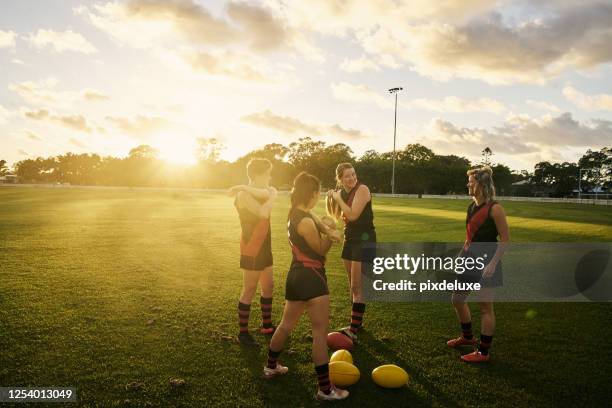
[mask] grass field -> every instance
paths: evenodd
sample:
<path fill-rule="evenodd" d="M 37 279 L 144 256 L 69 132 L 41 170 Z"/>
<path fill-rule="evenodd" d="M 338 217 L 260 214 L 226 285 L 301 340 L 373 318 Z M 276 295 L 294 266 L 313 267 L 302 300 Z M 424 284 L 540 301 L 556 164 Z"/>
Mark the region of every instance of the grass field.
<path fill-rule="evenodd" d="M 81 406 L 293 406 L 314 406 L 315 380 L 305 316 L 293 335 L 281 359 L 291 370 L 288 375 L 270 383 L 261 378 L 267 339 L 260 335 L 261 352 L 243 348 L 227 339 L 237 332 L 236 305 L 242 279 L 237 259 L 239 226 L 230 197 L 199 192 L 1 188 L 0 193 L 0 386 L 76 386 Z M 445 339 L 457 334 L 457 323 L 451 305 L 446 303 L 369 304 L 359 347 L 353 354 L 363 378 L 350 389 L 352 397 L 336 406 L 509 406 L 607 406 L 612 392 L 609 376 L 612 371 L 612 303 L 497 304 L 498 325 L 490 363 L 473 367 L 459 361 L 459 353 L 444 346 Z M 607 207 L 578 205 L 504 202 L 514 242 L 612 241 L 612 211 Z M 380 241 L 463 241 L 466 201 L 376 198 L 374 203 L 375 221 Z M 289 198 L 281 196 L 272 219 L 276 285 L 275 289 L 274 320 L 279 320 L 284 292 L 284 279 L 290 260 L 285 227 Z M 348 286 L 336 246 L 327 258 L 332 310 L 331 327 L 346 326 L 349 312 Z M 374 367 L 390 362 L 404 367 L 412 378 L 407 387 L 397 390 L 381 390 L 372 383 L 369 374 Z M 169 385 L 170 378 L 183 378 L 188 385 L 175 390 Z M 259 324 L 258 300 L 253 305 L 251 328 Z M 126 384 L 137 381 L 145 384 L 139 390 L 126 390 Z M 479 326 L 477 308 L 473 308 L 476 334 Z M 535 310 L 535 318 L 526 319 L 528 309 Z"/>

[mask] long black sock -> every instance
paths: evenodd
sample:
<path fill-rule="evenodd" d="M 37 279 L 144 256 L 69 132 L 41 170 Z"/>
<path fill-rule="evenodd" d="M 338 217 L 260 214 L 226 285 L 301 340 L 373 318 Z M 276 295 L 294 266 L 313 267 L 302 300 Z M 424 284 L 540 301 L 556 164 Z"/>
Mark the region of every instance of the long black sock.
<path fill-rule="evenodd" d="M 275 369 L 277 365 L 277 360 L 281 353 L 281 351 L 274 351 L 270 349 L 268 351 L 268 356 L 267 367 L 271 369 Z"/>
<path fill-rule="evenodd" d="M 272 297 L 268 298 L 263 297 L 260 297 L 260 301 L 262 317 L 262 326 L 264 329 L 268 329 L 272 328 Z"/>
<path fill-rule="evenodd" d="M 471 320 L 470 322 L 464 323 L 462 322 L 461 324 L 462 334 L 465 339 L 470 340 L 473 338 L 472 327 L 472 325 Z"/>
<path fill-rule="evenodd" d="M 322 364 L 324 365 L 315 366 L 315 370 L 317 374 L 318 380 L 318 384 L 319 388 L 323 393 L 328 394 L 331 392 L 331 383 L 329 377 L 329 363 Z"/>
<path fill-rule="evenodd" d="M 483 355 L 488 355 L 491 344 L 493 339 L 493 335 L 489 336 L 481 334 L 480 339 L 480 343 L 478 348 L 479 352 Z"/>
<path fill-rule="evenodd" d="M 238 305 L 239 325 L 240 333 L 248 333 L 248 325 L 251 305 L 249 304 L 245 304 L 239 301 Z"/>
<path fill-rule="evenodd" d="M 352 313 L 351 320 L 350 331 L 355 334 L 359 331 L 362 326 L 363 317 L 365 310 L 366 305 L 363 303 L 358 303 L 354 302 L 352 305 Z"/>

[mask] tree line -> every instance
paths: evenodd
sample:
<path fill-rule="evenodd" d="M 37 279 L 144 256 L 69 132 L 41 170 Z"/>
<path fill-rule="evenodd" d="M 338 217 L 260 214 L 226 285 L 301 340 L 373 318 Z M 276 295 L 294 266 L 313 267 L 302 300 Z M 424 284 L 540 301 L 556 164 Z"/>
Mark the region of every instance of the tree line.
<path fill-rule="evenodd" d="M 175 187 L 226 188 L 235 184 L 246 182 L 245 166 L 252 157 L 268 158 L 273 164 L 272 184 L 282 189 L 289 189 L 293 179 L 299 171 L 307 171 L 319 177 L 326 188 L 335 187 L 335 167 L 340 162 L 352 162 L 359 177 L 375 193 L 390 193 L 393 162 L 393 153 L 369 150 L 357 158 L 348 145 L 342 143 L 330 144 L 305 137 L 287 145 L 273 143 L 252 151 L 232 162 L 219 158 L 224 146 L 216 139 L 198 139 L 197 164 L 187 167 L 170 165 L 160 158 L 157 150 L 145 144 L 133 148 L 125 158 L 105 157 L 95 154 L 65 154 L 46 158 L 26 159 L 15 164 L 14 169 L 21 183 L 67 183 L 75 185 Z M 582 178 L 581 186 L 584 193 L 597 188 L 608 191 L 612 188 L 612 150 L 606 146 L 599 151 L 588 150 L 576 163 L 562 163 L 540 162 L 535 165 L 533 172 L 517 172 L 502 164 L 491 165 L 498 194 L 527 196 L 540 195 L 562 197 L 574 194 L 578 186 L 579 171 Z M 488 147 L 483 152 L 483 162 L 473 163 L 465 157 L 454 155 L 440 155 L 420 144 L 409 144 L 395 154 L 395 191 L 401 194 L 465 194 L 466 172 L 471 166 L 488 163 L 492 152 Z M 1 160 L 0 174 L 6 173 L 6 162 Z"/>

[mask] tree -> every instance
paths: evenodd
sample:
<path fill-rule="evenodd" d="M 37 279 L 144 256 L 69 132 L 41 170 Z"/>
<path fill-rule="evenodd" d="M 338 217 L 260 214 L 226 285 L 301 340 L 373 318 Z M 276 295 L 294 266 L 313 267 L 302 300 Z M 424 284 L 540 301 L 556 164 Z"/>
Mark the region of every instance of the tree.
<path fill-rule="evenodd" d="M 492 167 L 494 184 L 498 195 L 509 195 L 514 179 L 512 172 L 510 168 L 502 164 L 498 164 Z"/>
<path fill-rule="evenodd" d="M 197 138 L 197 147 L 196 156 L 199 162 L 215 162 L 219 161 L 221 152 L 226 148 L 217 138 Z"/>
<path fill-rule="evenodd" d="M 158 158 L 159 154 L 158 150 L 148 145 L 140 145 L 134 148 L 129 151 L 129 158 L 136 159 L 153 159 Z"/>
<path fill-rule="evenodd" d="M 8 168 L 6 165 L 6 160 L 0 160 L 0 176 L 3 176 L 7 174 L 8 172 Z"/>
<path fill-rule="evenodd" d="M 581 187 L 586 190 L 598 187 L 608 189 L 612 187 L 612 149 L 605 147 L 598 151 L 593 151 L 589 149 L 579 160 L 578 163 L 579 168 L 587 171 L 582 171 L 582 178 Z"/>
<path fill-rule="evenodd" d="M 481 164 L 489 166 L 490 164 L 490 158 L 493 154 L 492 150 L 488 147 L 486 147 L 482 152 L 483 159 Z"/>

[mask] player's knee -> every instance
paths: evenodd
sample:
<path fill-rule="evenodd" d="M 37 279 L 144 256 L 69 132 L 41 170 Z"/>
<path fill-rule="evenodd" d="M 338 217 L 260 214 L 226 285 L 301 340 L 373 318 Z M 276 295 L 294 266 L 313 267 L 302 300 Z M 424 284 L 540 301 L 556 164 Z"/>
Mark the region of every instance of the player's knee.
<path fill-rule="evenodd" d="M 493 304 L 489 302 L 482 302 L 484 303 L 479 303 L 481 314 L 492 315 L 494 312 L 493 308 Z"/>

